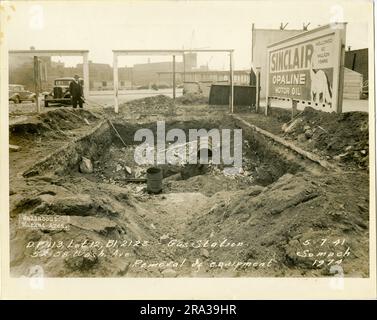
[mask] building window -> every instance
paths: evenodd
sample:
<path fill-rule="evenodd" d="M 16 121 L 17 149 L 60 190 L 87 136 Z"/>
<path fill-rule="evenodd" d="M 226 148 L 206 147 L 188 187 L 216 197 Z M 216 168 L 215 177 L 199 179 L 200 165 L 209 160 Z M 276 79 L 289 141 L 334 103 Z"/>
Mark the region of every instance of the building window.
<path fill-rule="evenodd" d="M 105 87 L 107 86 L 107 82 L 106 81 L 102 81 L 102 86 Z"/>

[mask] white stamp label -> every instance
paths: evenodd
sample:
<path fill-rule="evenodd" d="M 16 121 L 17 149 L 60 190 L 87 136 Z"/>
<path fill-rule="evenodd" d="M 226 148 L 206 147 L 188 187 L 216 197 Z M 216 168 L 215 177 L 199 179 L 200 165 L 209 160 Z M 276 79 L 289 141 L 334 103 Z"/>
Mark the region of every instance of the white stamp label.
<path fill-rule="evenodd" d="M 18 224 L 19 228 L 26 229 L 54 230 L 69 230 L 69 226 L 70 218 L 69 216 L 55 215 L 37 215 L 19 214 Z"/>

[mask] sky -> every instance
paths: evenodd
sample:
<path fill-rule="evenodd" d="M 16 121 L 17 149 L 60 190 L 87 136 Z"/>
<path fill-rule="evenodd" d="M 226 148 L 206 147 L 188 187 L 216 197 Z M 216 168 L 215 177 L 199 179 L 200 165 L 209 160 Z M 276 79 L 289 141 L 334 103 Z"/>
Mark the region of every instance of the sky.
<path fill-rule="evenodd" d="M 112 49 L 235 49 L 234 60 L 236 70 L 250 68 L 251 50 L 251 33 L 252 23 L 258 28 L 278 28 L 281 22 L 288 23 L 287 29 L 301 29 L 303 23 L 310 23 L 309 30 L 334 21 L 347 22 L 347 45 L 355 49 L 373 47 L 368 38 L 371 27 L 372 8 L 369 1 L 363 0 L 333 1 L 286 1 L 282 0 L 270 1 L 177 1 L 53 1 L 20 1 L 4 2 L 5 11 L 7 18 L 6 30 L 9 50 L 29 49 L 32 45 L 37 49 L 81 49 L 90 50 L 89 59 L 95 62 L 112 64 Z M 230 61 L 225 52 L 221 54 L 199 54 L 198 64 L 207 65 L 211 68 L 228 69 Z M 136 63 L 144 63 L 148 61 L 165 61 L 171 57 L 121 57 L 118 66 L 131 66 Z M 58 57 L 53 59 L 64 61 L 68 67 L 83 61 L 77 57 Z"/>

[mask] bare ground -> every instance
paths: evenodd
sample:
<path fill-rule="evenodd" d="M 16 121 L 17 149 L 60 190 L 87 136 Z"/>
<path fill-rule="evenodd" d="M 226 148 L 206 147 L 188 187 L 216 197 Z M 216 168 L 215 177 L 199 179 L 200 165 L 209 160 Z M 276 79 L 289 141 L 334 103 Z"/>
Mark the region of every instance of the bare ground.
<path fill-rule="evenodd" d="M 160 97 L 125 104 L 117 116 L 110 110 L 85 111 L 66 109 L 53 110 L 47 115 L 30 117 L 10 127 L 10 143 L 22 147 L 19 151 L 10 153 L 10 211 L 11 271 L 14 276 L 30 275 L 37 266 L 41 266 L 45 275 L 57 277 L 99 277 L 122 276 L 151 277 L 204 276 L 327 276 L 342 272 L 347 276 L 367 277 L 369 273 L 368 257 L 369 251 L 369 179 L 367 167 L 354 160 L 340 161 L 332 158 L 337 154 L 324 147 L 317 148 L 319 155 L 336 163 L 347 163 L 339 173 L 326 170 L 261 137 L 257 136 L 244 128 L 244 174 L 235 177 L 223 175 L 222 167 L 212 166 L 183 175 L 184 167 L 164 167 L 163 193 L 156 195 L 147 194 L 144 183 L 125 183 L 129 174 L 125 169 L 129 167 L 132 177 L 143 176 L 145 168 L 134 163 L 132 137 L 137 127 L 152 127 L 156 120 L 167 119 L 169 127 L 188 128 L 241 127 L 225 113 L 227 108 L 189 105 L 174 106 L 168 98 Z M 281 131 L 281 126 L 290 119 L 286 115 L 266 117 L 256 114 L 241 114 L 251 123 L 291 140 L 310 151 L 314 151 L 311 142 L 294 139 L 303 131 L 303 124 L 288 135 Z M 56 230 L 21 228 L 19 222 L 22 213 L 38 217 L 69 216 L 68 230 Z M 124 147 L 109 129 L 103 134 L 80 138 L 102 124 L 107 125 L 105 119 L 111 119 L 128 145 Z M 305 121 L 318 121 L 319 115 L 331 139 L 342 135 L 340 131 L 333 135 L 329 129 L 339 123 L 339 118 L 326 114 L 306 116 Z M 369 152 L 364 129 L 363 133 L 345 134 L 340 149 L 352 145 L 360 145 Z M 79 155 L 91 158 L 94 164 L 94 172 L 89 174 L 78 172 Z M 365 116 L 352 116 L 353 130 L 365 124 Z M 34 164 L 55 151 L 56 157 L 45 161 L 49 165 Z"/>

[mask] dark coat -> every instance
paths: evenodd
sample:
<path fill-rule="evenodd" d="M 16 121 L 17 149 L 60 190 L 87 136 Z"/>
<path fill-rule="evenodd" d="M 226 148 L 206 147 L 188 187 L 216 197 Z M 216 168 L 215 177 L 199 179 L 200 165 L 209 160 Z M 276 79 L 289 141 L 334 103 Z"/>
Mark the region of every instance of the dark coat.
<path fill-rule="evenodd" d="M 70 93 L 73 98 L 79 98 L 83 96 L 83 88 L 81 84 L 74 81 L 73 80 L 70 84 L 69 89 Z"/>

